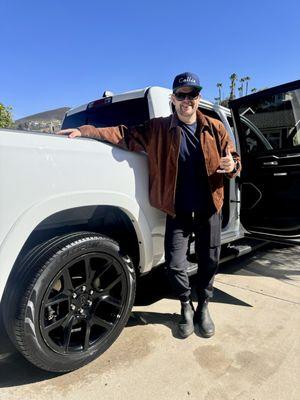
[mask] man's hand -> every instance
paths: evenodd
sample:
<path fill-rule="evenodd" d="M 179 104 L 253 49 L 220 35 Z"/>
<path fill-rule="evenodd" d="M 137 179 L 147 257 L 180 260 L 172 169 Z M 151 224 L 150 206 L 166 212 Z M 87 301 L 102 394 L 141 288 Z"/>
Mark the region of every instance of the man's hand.
<path fill-rule="evenodd" d="M 222 173 L 228 173 L 232 172 L 235 166 L 235 163 L 231 153 L 230 152 L 228 144 L 226 147 L 226 155 L 225 157 L 221 157 L 220 162 L 220 169 L 219 169 L 215 172 Z"/>
<path fill-rule="evenodd" d="M 63 135 L 68 135 L 69 138 L 73 138 L 82 136 L 80 130 L 75 128 L 70 128 L 72 129 L 67 129 L 61 130 L 57 132 L 56 133 L 56 134 Z"/>

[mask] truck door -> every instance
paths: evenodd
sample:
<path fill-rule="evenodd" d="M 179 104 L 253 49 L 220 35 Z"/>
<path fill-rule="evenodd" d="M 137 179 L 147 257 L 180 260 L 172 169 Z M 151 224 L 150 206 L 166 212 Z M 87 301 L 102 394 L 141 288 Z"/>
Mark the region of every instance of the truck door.
<path fill-rule="evenodd" d="M 283 242 L 300 244 L 300 80 L 268 89 L 231 101 L 230 106 L 241 145 L 242 160 L 241 187 L 241 221 L 246 230 L 256 237 Z"/>

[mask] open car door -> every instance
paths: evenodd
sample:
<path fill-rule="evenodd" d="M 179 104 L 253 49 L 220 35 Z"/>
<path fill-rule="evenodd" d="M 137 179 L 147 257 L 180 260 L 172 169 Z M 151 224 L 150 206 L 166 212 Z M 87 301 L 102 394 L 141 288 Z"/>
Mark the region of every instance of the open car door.
<path fill-rule="evenodd" d="M 242 161 L 241 184 L 241 221 L 245 229 L 255 237 L 284 242 L 300 244 L 300 80 L 268 89 L 234 100 L 230 102 L 236 130 L 240 139 Z"/>

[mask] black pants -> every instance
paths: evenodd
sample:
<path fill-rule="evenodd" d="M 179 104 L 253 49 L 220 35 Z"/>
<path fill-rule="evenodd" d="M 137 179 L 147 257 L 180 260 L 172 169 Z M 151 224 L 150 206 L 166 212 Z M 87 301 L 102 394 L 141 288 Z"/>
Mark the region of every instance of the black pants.
<path fill-rule="evenodd" d="M 217 272 L 220 255 L 221 243 L 221 226 L 222 218 L 221 213 L 214 213 L 208 218 L 196 213 L 194 214 L 191 213 L 187 214 L 179 214 L 174 218 L 167 216 L 166 224 L 165 243 L 165 258 L 166 262 L 165 266 L 167 274 L 175 295 L 182 301 L 186 301 L 190 298 L 191 291 L 187 269 L 188 264 L 187 255 L 190 234 L 194 231 L 195 237 L 195 250 L 197 258 L 198 268 L 196 279 L 196 290 L 199 303 L 213 296 L 213 284 L 215 275 Z"/>

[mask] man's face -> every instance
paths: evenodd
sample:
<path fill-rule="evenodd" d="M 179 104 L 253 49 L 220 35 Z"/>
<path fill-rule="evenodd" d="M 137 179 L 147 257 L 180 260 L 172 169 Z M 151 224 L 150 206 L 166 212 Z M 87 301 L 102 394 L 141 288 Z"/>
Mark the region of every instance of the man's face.
<path fill-rule="evenodd" d="M 200 99 L 200 95 L 198 91 L 191 87 L 182 87 L 177 90 L 175 95 L 174 93 L 173 93 L 171 98 L 174 105 L 176 111 L 179 116 L 188 117 L 189 117 L 196 113 L 197 110 L 199 105 Z M 192 99 L 187 98 L 189 97 L 184 97 L 184 99 L 181 99 L 184 95 L 191 95 Z M 181 98 L 176 98 L 177 94 Z"/>

